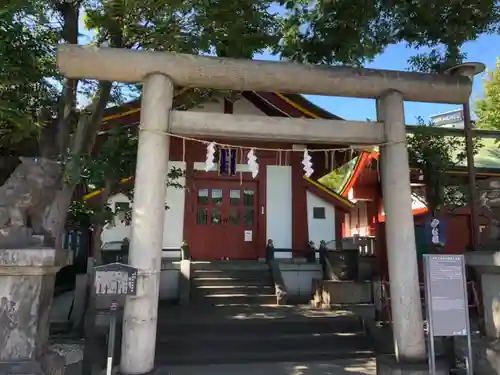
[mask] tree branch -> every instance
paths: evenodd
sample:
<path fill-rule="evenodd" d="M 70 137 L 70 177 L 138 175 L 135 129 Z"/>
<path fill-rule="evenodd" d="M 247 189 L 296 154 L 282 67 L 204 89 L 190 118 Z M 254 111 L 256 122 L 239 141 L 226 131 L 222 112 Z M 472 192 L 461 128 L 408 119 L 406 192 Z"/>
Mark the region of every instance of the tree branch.
<path fill-rule="evenodd" d="M 78 80 L 72 79 L 65 79 L 63 85 L 63 89 L 58 101 L 57 106 L 58 120 L 56 121 L 47 119 L 42 123 L 43 127 L 41 132 L 39 145 L 41 155 L 46 158 L 55 159 L 63 152 L 67 149 L 71 130 L 71 125 L 74 118 L 76 103 L 76 91 Z M 77 2 L 53 2 L 54 8 L 59 12 L 62 18 L 62 26 L 61 37 L 63 41 L 72 44 L 77 44 L 79 30 L 78 21 L 80 4 Z"/>

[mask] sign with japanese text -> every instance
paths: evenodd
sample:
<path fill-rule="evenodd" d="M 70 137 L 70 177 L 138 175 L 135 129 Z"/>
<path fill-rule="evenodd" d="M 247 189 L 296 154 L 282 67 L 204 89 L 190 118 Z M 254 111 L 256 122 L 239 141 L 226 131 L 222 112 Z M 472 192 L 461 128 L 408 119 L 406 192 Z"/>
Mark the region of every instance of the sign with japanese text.
<path fill-rule="evenodd" d="M 463 255 L 431 254 L 426 254 L 424 257 L 426 289 L 426 306 L 428 310 L 429 324 L 431 325 L 430 330 L 433 336 L 465 336 L 469 333 L 468 310 L 464 261 Z"/>
<path fill-rule="evenodd" d="M 128 265 L 120 263 L 112 263 L 104 265 L 95 268 L 95 279 L 94 283 L 95 291 L 97 296 L 132 296 L 136 295 L 137 283 L 137 269 Z"/>

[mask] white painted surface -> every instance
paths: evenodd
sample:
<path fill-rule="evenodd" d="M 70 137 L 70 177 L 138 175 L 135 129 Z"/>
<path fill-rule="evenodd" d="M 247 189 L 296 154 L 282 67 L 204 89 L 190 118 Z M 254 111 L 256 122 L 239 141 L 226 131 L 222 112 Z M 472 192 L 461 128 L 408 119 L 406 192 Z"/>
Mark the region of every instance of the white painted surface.
<path fill-rule="evenodd" d="M 306 195 L 307 202 L 308 234 L 309 241 L 313 241 L 316 246 L 319 246 L 320 242 L 323 240 L 327 242 L 335 240 L 335 208 L 331 203 L 326 201 L 307 190 Z M 323 207 L 325 210 L 325 219 L 315 219 L 313 216 L 313 207 Z"/>
<path fill-rule="evenodd" d="M 119 218 L 115 216 L 113 224 L 109 224 L 104 227 L 101 237 L 102 243 L 104 244 L 108 242 L 121 241 L 125 238 L 130 238 L 130 227 L 125 225 Z M 120 193 L 113 196 L 107 201 L 113 211 L 116 211 L 116 203 L 126 203 L 131 204 L 130 200 L 124 194 Z"/>
<path fill-rule="evenodd" d="M 167 188 L 166 201 L 168 208 L 165 212 L 164 228 L 163 233 L 163 249 L 178 249 L 184 239 L 183 237 L 185 202 L 185 189 L 170 186 Z M 173 168 L 177 168 L 185 171 L 186 167 L 186 163 L 181 161 L 171 161 L 168 163 L 169 171 Z M 181 177 L 177 181 L 180 185 L 185 186 L 185 177 Z"/>
<path fill-rule="evenodd" d="M 267 179 L 266 188 L 267 204 L 266 237 L 273 240 L 275 248 L 283 248 L 292 249 L 292 171 L 290 166 L 267 166 Z M 292 253 L 285 253 L 275 252 L 275 258 L 290 258 Z"/>
<path fill-rule="evenodd" d="M 162 246 L 163 249 L 178 249 L 183 239 L 183 233 L 185 201 L 185 188 L 167 187 L 166 204 L 169 208 L 165 213 Z M 117 216 L 113 225 L 107 225 L 104 229 L 101 238 L 103 243 L 115 241 L 120 241 L 126 238 L 130 238 L 130 226 L 126 226 Z M 110 198 L 108 202 L 114 211 L 117 203 L 130 203 L 130 201 L 124 194 L 120 193 Z M 185 162 L 175 161 L 169 161 L 168 166 L 169 170 L 174 167 L 185 170 Z M 178 251 L 174 252 L 163 251 L 162 257 L 173 258 L 178 258 Z M 179 183 L 184 186 L 185 182 L 185 177 L 178 178 Z"/>
<path fill-rule="evenodd" d="M 250 102 L 244 98 L 239 98 L 234 104 L 233 109 L 233 113 L 237 115 L 241 114 L 242 115 L 252 114 L 253 115 L 258 115 L 267 116 Z"/>
<path fill-rule="evenodd" d="M 247 100 L 245 98 L 241 97 L 234 103 L 233 108 L 233 114 L 238 115 L 260 115 L 265 116 L 265 114 Z M 188 110 L 194 112 L 224 113 L 224 106 L 223 99 L 217 99 L 217 101 L 211 102 L 206 102 L 202 104 L 197 107 Z"/>

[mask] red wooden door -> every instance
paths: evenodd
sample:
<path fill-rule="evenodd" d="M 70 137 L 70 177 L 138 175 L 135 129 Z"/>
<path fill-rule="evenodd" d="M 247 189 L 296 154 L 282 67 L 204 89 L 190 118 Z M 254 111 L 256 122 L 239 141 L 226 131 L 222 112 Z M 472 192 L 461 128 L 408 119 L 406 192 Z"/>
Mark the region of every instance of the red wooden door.
<path fill-rule="evenodd" d="M 189 244 L 193 260 L 213 260 L 225 258 L 234 259 L 257 259 L 257 253 L 257 197 L 256 184 L 252 182 L 245 182 L 222 180 L 197 180 L 195 186 L 194 224 Z"/>
<path fill-rule="evenodd" d="M 250 182 L 230 182 L 224 190 L 228 202 L 224 206 L 224 220 L 223 225 L 226 227 L 225 236 L 226 247 L 224 247 L 224 256 L 230 259 L 257 259 L 257 244 L 258 240 L 257 233 L 257 198 L 256 183 Z"/>

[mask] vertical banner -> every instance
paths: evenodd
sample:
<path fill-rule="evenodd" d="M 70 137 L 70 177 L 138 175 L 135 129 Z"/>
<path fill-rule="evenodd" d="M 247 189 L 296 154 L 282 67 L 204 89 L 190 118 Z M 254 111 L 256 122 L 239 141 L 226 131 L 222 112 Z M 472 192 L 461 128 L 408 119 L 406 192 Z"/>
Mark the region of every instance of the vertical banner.
<path fill-rule="evenodd" d="M 445 233 L 446 229 L 446 223 L 444 217 L 438 217 L 430 216 L 426 218 L 425 225 L 427 243 L 428 245 L 444 247 L 446 243 Z"/>

